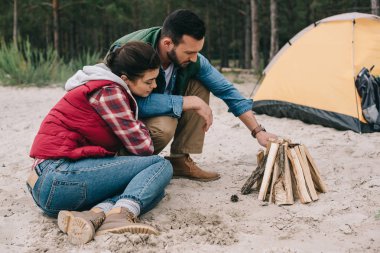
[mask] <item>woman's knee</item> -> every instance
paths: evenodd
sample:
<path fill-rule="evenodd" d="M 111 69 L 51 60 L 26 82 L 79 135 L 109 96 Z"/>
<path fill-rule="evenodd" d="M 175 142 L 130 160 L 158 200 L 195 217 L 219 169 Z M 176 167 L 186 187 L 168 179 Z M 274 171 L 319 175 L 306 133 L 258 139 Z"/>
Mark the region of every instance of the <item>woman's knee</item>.
<path fill-rule="evenodd" d="M 160 165 L 159 167 L 162 169 L 161 174 L 163 176 L 167 179 L 171 180 L 173 173 L 173 168 L 170 162 L 164 158 L 160 156 L 156 155 L 158 162 Z"/>
<path fill-rule="evenodd" d="M 171 177 L 172 179 L 173 173 L 173 168 L 171 164 L 168 160 L 164 159 L 163 158 L 163 162 L 164 170 L 166 174 L 170 181 Z"/>

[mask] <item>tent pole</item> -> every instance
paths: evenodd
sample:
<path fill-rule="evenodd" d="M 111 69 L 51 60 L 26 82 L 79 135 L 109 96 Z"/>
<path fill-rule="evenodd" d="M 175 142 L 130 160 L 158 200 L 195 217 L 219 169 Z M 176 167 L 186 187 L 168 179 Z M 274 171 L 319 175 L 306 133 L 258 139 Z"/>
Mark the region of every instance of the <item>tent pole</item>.
<path fill-rule="evenodd" d="M 360 117 L 360 113 L 358 107 L 359 107 L 359 103 L 356 89 L 355 82 L 356 73 L 355 72 L 355 23 L 356 23 L 355 19 L 353 19 L 352 32 L 352 46 L 353 68 L 353 87 L 356 104 L 356 108 L 358 117 L 358 125 L 359 133 L 362 134 L 361 128 Z"/>
<path fill-rule="evenodd" d="M 250 99 L 254 93 L 254 90 L 255 92 L 257 85 L 258 87 L 259 82 L 260 84 L 261 82 L 265 76 L 265 73 L 261 75 L 254 86 L 252 91 L 249 97 Z"/>

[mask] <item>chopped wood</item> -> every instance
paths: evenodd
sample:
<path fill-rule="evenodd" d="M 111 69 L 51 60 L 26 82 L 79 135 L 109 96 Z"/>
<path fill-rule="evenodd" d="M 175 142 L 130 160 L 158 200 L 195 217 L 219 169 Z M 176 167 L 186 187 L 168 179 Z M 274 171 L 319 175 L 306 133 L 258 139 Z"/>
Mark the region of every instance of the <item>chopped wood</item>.
<path fill-rule="evenodd" d="M 271 186 L 269 192 L 269 201 L 270 203 L 274 203 L 274 199 L 273 197 L 274 193 L 273 189 L 274 189 L 275 182 L 276 182 L 280 175 L 280 171 L 278 159 L 277 158 L 274 165 L 273 174 L 271 180 Z"/>
<path fill-rule="evenodd" d="M 300 203 L 308 203 L 319 199 L 317 192 L 326 192 L 327 188 L 322 179 L 319 171 L 307 148 L 303 145 L 294 143 L 287 139 L 270 139 L 265 150 L 260 150 L 257 154 L 257 162 L 258 166 L 245 183 L 241 190 L 241 194 L 247 194 L 253 191 L 252 187 L 256 184 L 255 190 L 259 190 L 258 199 L 263 201 L 267 200 L 278 205 L 289 205 L 294 204 L 295 199 L 299 199 Z"/>
<path fill-rule="evenodd" d="M 259 193 L 258 199 L 261 200 L 265 200 L 267 192 L 271 177 L 274 163 L 279 145 L 278 143 L 272 142 L 271 142 L 269 151 L 267 159 L 265 166 L 263 179 L 262 182 Z"/>
<path fill-rule="evenodd" d="M 266 154 L 259 165 L 258 163 L 258 165 L 255 171 L 253 171 L 251 175 L 242 187 L 241 192 L 244 195 L 248 194 L 252 191 L 251 189 L 257 180 L 264 174 L 265 164 L 268 156 Z"/>
<path fill-rule="evenodd" d="M 265 153 L 263 149 L 259 149 L 259 150 L 256 155 L 257 161 L 257 165 L 259 165 L 262 161 L 264 159 Z"/>
<path fill-rule="evenodd" d="M 286 194 L 284 177 L 282 174 L 275 183 L 274 186 L 273 196 L 272 194 L 274 201 L 272 201 L 278 205 L 292 204 L 294 203 L 288 203 L 287 200 L 287 196 Z"/>
<path fill-rule="evenodd" d="M 277 205 L 289 205 L 294 203 L 293 193 L 292 188 L 291 177 L 290 173 L 289 162 L 286 155 L 287 143 L 284 143 L 286 144 L 280 146 L 279 157 L 279 161 L 280 173 L 279 177 L 276 181 L 274 187 L 274 191 L 273 195 L 274 201 Z"/>
<path fill-rule="evenodd" d="M 254 190 L 258 191 L 260 189 L 264 172 L 264 171 L 263 169 L 262 173 L 259 174 L 255 184 Z M 257 158 L 257 164 L 260 164 L 264 158 L 265 154 L 265 151 L 262 149 L 260 149 L 256 156 Z"/>
<path fill-rule="evenodd" d="M 290 160 L 292 164 L 295 177 L 296 181 L 296 187 L 301 203 L 307 203 L 311 202 L 311 199 L 308 192 L 301 165 L 294 148 L 293 148 L 288 149 L 288 150 L 290 154 Z"/>
<path fill-rule="evenodd" d="M 291 174 L 288 156 L 287 157 L 286 151 L 288 148 L 288 143 L 287 141 L 284 145 L 284 152 L 283 156 L 284 162 L 284 185 L 286 193 L 286 203 L 284 204 L 293 204 L 294 202 L 293 192 L 292 187 L 292 183 Z"/>
<path fill-rule="evenodd" d="M 306 146 L 303 147 L 303 148 L 305 152 L 307 159 L 310 165 L 310 169 L 314 184 L 319 192 L 326 193 L 328 190 L 327 186 L 326 186 L 321 177 L 320 172 L 317 167 L 315 163 Z"/>
<path fill-rule="evenodd" d="M 305 153 L 303 148 L 302 145 L 300 145 L 294 148 L 294 149 L 296 152 L 297 157 L 300 162 L 304 176 L 309 193 L 310 196 L 313 201 L 314 201 L 318 200 L 318 196 L 314 185 L 309 167 Z"/>

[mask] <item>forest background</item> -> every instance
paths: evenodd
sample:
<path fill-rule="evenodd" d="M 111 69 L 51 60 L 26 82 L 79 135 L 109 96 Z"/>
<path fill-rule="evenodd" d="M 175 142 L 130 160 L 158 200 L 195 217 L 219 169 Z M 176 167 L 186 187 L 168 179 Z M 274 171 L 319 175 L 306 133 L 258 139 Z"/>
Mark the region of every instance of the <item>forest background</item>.
<path fill-rule="evenodd" d="M 0 3 L 0 85 L 44 85 L 63 82 L 83 65 L 94 64 L 103 58 L 112 42 L 124 35 L 137 30 L 154 26 L 161 26 L 167 14 L 178 8 L 191 9 L 205 21 L 207 29 L 205 45 L 201 53 L 207 57 L 218 68 L 239 68 L 248 69 L 258 74 L 283 45 L 303 28 L 326 17 L 347 12 L 357 12 L 379 14 L 379 0 L 259 0 L 169 0 L 163 1 L 151 0 L 3 0 Z"/>

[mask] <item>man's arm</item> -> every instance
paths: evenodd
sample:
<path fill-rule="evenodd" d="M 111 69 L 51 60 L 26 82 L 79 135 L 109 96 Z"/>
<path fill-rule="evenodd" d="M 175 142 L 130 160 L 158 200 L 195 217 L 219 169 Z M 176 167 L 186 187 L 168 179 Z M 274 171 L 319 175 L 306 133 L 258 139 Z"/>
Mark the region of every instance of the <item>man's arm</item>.
<path fill-rule="evenodd" d="M 205 123 L 203 127 L 203 129 L 206 133 L 213 122 L 213 118 L 212 111 L 209 105 L 200 98 L 196 96 L 184 96 L 183 99 L 183 111 L 191 110 L 195 110 L 195 111 L 198 115 L 204 119 Z"/>
<path fill-rule="evenodd" d="M 247 127 L 250 131 L 251 133 L 256 127 L 260 126 L 259 125 L 252 111 L 248 111 L 239 116 L 239 118 Z M 277 136 L 271 133 L 265 131 L 261 131 L 256 134 L 256 138 L 260 145 L 266 147 L 267 144 L 270 138 L 277 138 Z"/>
<path fill-rule="evenodd" d="M 230 113 L 231 112 L 241 120 L 251 132 L 259 125 L 252 111 L 253 102 L 252 99 L 245 99 L 235 87 L 218 71 L 213 67 L 205 57 L 200 54 L 199 53 L 201 68 L 197 77 L 205 86 L 208 89 L 216 96 L 221 99 L 226 103 L 229 108 Z M 261 131 L 256 136 L 259 144 L 265 147 L 269 140 L 269 138 L 276 138 L 277 136 L 269 132 Z"/>
<path fill-rule="evenodd" d="M 170 116 L 176 118 L 180 118 L 183 110 L 183 96 L 152 93 L 147 97 L 139 97 L 135 96 L 138 105 L 139 111 L 139 118 L 147 118 L 161 116 Z"/>
<path fill-rule="evenodd" d="M 181 117 L 182 111 L 194 110 L 203 118 L 205 122 L 204 131 L 208 130 L 212 123 L 212 113 L 211 109 L 208 104 L 203 101 L 203 100 L 196 96 L 182 96 L 162 94 L 154 93 L 147 97 L 136 97 L 139 109 L 139 118 L 145 118 L 161 116 L 169 116 L 177 118 Z"/>

